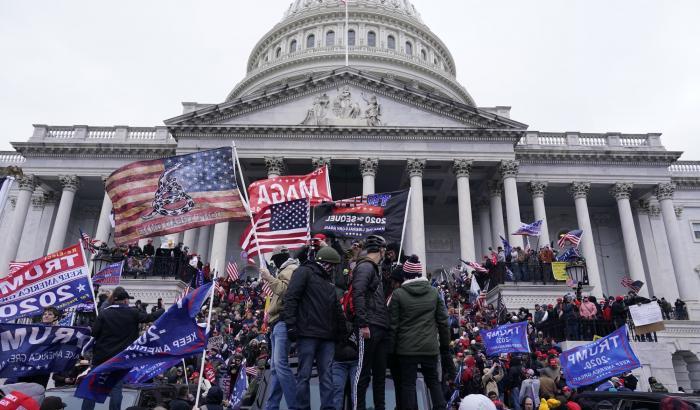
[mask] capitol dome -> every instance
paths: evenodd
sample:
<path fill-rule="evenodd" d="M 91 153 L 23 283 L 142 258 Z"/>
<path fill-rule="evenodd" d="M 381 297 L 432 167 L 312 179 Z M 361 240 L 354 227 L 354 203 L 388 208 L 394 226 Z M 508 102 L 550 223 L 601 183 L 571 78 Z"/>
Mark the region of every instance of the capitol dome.
<path fill-rule="evenodd" d="M 346 42 L 349 49 L 349 67 L 401 83 L 424 92 L 448 98 L 475 107 L 475 102 L 465 89 L 457 82 L 454 59 L 444 43 L 425 25 L 414 5 L 409 0 L 348 0 L 349 22 L 347 33 L 345 33 L 345 8 L 342 0 L 293 0 L 282 20 L 260 39 L 253 49 L 248 60 L 246 77 L 228 94 L 227 101 L 233 100 L 280 86 L 294 80 L 332 71 L 345 66 Z"/>

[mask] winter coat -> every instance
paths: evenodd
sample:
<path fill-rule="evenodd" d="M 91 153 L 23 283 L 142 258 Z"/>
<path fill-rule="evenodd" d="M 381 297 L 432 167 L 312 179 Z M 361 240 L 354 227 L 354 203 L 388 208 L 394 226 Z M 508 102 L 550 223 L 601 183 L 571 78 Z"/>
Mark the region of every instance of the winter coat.
<path fill-rule="evenodd" d="M 382 281 L 378 267 L 374 262 L 368 259 L 361 259 L 357 264 L 353 272 L 352 287 L 352 296 L 356 320 L 356 325 L 361 328 L 371 325 L 387 329 L 389 329 L 389 316 L 387 306 L 385 302 Z"/>
<path fill-rule="evenodd" d="M 540 376 L 540 398 L 554 398 L 557 393 L 557 389 L 555 381 L 551 378 L 546 376 Z"/>
<path fill-rule="evenodd" d="M 334 340 L 338 337 L 339 324 L 343 316 L 341 308 L 336 296 L 335 287 L 331 281 L 331 276 L 322 269 L 320 265 L 312 261 L 306 261 L 294 271 L 286 292 L 284 300 L 284 319 L 289 329 L 295 329 L 299 337 L 305 337 Z"/>
<path fill-rule="evenodd" d="M 177 398 L 172 400 L 171 400 L 169 404 L 169 409 L 172 410 L 191 410 L 192 408 L 192 404 L 183 399 Z"/>
<path fill-rule="evenodd" d="M 268 313 L 269 317 L 268 324 L 273 325 L 281 319 L 280 316 L 284 309 L 284 297 L 293 273 L 299 266 L 299 262 L 294 259 L 290 259 L 283 263 L 279 272 L 276 278 L 272 278 L 269 282 L 270 288 L 273 294 L 270 300 Z"/>
<path fill-rule="evenodd" d="M 492 367 L 484 370 L 484 374 L 482 377 L 483 394 L 488 396 L 490 392 L 494 392 L 499 396 L 498 384 L 504 376 L 504 370 L 500 367 Z"/>
<path fill-rule="evenodd" d="M 525 397 L 530 397 L 533 401 L 533 403 L 537 403 L 540 401 L 539 397 L 540 383 L 539 379 L 535 378 L 530 378 L 523 380 L 521 385 L 518 399 L 521 404 Z"/>
<path fill-rule="evenodd" d="M 436 289 L 432 287 L 425 278 L 420 277 L 415 279 L 405 280 L 401 287 L 393 291 L 390 306 L 391 339 L 390 350 L 398 355 L 419 356 L 436 355 L 449 348 L 450 339 L 446 308 Z M 439 343 L 436 339 L 435 335 L 439 335 Z"/>
<path fill-rule="evenodd" d="M 113 304 L 101 310 L 92 327 L 92 336 L 95 340 L 93 351 L 93 368 L 101 364 L 116 355 L 127 347 L 139 337 L 139 324 L 144 323 L 153 322 L 165 312 L 162 309 L 149 314 L 137 308 L 119 304 Z"/>
<path fill-rule="evenodd" d="M 597 309 L 595 304 L 588 300 L 584 300 L 581 305 L 579 309 L 581 318 L 588 320 L 594 320 L 597 314 Z"/>

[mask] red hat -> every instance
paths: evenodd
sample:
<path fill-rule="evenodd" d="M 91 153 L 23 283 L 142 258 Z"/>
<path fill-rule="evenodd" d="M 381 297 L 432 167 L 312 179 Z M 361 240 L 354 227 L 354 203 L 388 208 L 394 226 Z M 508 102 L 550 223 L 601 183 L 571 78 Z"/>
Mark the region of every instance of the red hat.
<path fill-rule="evenodd" d="M 318 233 L 313 236 L 313 239 L 317 239 L 323 241 L 327 238 L 325 234 L 321 233 Z"/>
<path fill-rule="evenodd" d="M 618 296 L 614 299 L 619 302 L 619 301 L 623 301 L 625 299 L 621 296 Z"/>

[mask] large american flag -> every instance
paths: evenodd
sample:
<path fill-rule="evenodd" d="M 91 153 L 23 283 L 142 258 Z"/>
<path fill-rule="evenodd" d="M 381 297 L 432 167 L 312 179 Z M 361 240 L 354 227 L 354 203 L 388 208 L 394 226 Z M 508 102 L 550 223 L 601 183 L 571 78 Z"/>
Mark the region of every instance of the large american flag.
<path fill-rule="evenodd" d="M 567 242 L 570 242 L 574 247 L 578 247 L 580 242 L 583 231 L 579 229 L 577 229 L 568 232 L 560 237 L 558 241 L 558 246 L 563 249 Z"/>
<path fill-rule="evenodd" d="M 142 161 L 131 163 L 113 172 L 107 180 L 106 189 L 115 210 L 115 240 L 118 244 L 131 243 L 139 239 L 175 233 L 205 225 L 209 225 L 234 219 L 243 220 L 247 218 L 236 181 L 231 147 L 221 148 L 154 160 Z"/>
<path fill-rule="evenodd" d="M 226 270 L 228 278 L 230 282 L 234 282 L 238 280 L 240 276 L 240 272 L 239 272 L 237 263 L 234 261 L 229 261 L 227 264 Z"/>
<path fill-rule="evenodd" d="M 273 251 L 275 247 L 282 245 L 291 250 L 300 248 L 306 244 L 310 238 L 309 227 L 309 204 L 308 199 L 298 199 L 268 206 L 264 208 L 254 216 L 256 236 L 253 232 L 252 225 L 248 226 L 241 236 L 240 243 L 241 248 L 251 257 L 261 253 L 265 254 Z"/>
<path fill-rule="evenodd" d="M 634 292 L 637 293 L 640 291 L 644 284 L 645 283 L 639 280 L 633 281 L 629 276 L 625 276 L 621 281 L 621 285 L 624 287 L 628 288 Z"/>
<path fill-rule="evenodd" d="M 83 249 L 89 252 L 93 255 L 98 253 L 97 249 L 95 245 L 98 241 L 93 239 L 80 228 L 79 227 L 80 237 L 83 247 Z"/>
<path fill-rule="evenodd" d="M 489 271 L 485 267 L 480 264 L 476 262 L 466 262 L 466 265 L 470 267 L 476 271 L 484 273 L 486 273 Z"/>

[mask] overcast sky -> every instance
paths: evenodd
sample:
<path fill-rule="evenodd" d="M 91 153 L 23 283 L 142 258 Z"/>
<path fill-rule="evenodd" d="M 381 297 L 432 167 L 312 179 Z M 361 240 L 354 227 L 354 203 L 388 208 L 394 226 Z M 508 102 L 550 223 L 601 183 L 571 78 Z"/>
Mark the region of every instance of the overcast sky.
<path fill-rule="evenodd" d="M 512 105 L 511 118 L 528 124 L 532 130 L 641 133 L 663 132 L 662 141 L 668 149 L 685 151 L 684 159 L 700 159 L 700 23 L 700 0 L 554 0 L 550 1 L 496 0 L 413 0 L 427 25 L 445 42 L 456 60 L 458 78 L 480 106 Z M 281 17 L 292 0 L 222 1 L 137 0 L 101 1 L 44 1 L 0 0 L 0 150 L 10 149 L 9 141 L 25 141 L 31 136 L 33 123 L 56 125 L 117 125 L 152 126 L 181 113 L 181 101 L 221 103 L 234 85 L 244 77 L 246 60 L 253 46 Z"/>

